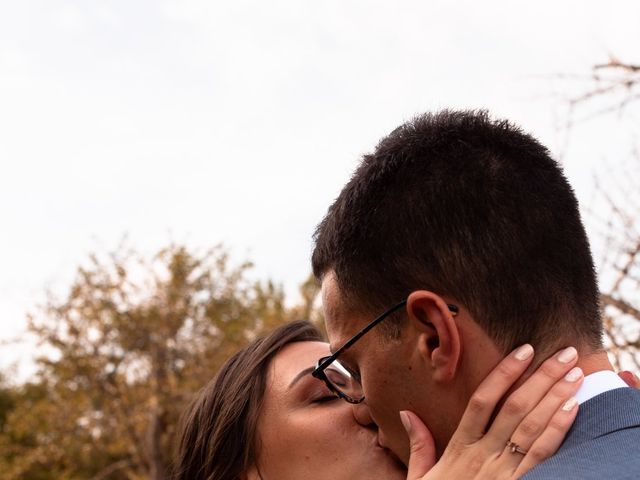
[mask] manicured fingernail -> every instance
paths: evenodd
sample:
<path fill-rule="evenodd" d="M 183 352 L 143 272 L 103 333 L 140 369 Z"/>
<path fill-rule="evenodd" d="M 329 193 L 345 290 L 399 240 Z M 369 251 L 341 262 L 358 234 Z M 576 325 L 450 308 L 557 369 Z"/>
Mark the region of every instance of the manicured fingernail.
<path fill-rule="evenodd" d="M 409 416 L 406 411 L 400 411 L 399 413 L 401 421 L 408 435 L 410 435 L 411 431 L 411 422 Z"/>
<path fill-rule="evenodd" d="M 560 352 L 557 356 L 557 360 L 561 363 L 568 363 L 573 360 L 577 357 L 577 350 L 573 347 L 567 347 L 567 348 Z"/>
<path fill-rule="evenodd" d="M 572 398 L 568 400 L 567 400 L 562 407 L 562 410 L 568 412 L 572 411 L 578 404 L 578 402 L 576 398 Z"/>
<path fill-rule="evenodd" d="M 566 381 L 570 382 L 574 382 L 582 378 L 583 374 L 582 370 L 578 367 L 575 367 L 567 373 L 564 377 Z"/>
<path fill-rule="evenodd" d="M 518 360 L 522 361 L 526 360 L 531 357 L 534 352 L 534 350 L 532 346 L 528 344 L 525 344 L 518 348 L 513 356 Z"/>

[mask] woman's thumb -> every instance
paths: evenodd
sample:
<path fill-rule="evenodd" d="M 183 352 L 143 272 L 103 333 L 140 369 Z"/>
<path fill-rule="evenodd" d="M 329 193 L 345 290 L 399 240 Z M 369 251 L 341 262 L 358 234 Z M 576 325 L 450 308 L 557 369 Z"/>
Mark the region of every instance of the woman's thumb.
<path fill-rule="evenodd" d="M 409 411 L 400 411 L 400 417 L 403 425 L 409 437 L 410 443 L 410 457 L 408 465 L 408 469 L 407 480 L 419 480 L 433 467 L 436 462 L 436 458 L 435 444 L 432 436 L 428 429 L 417 415 Z"/>

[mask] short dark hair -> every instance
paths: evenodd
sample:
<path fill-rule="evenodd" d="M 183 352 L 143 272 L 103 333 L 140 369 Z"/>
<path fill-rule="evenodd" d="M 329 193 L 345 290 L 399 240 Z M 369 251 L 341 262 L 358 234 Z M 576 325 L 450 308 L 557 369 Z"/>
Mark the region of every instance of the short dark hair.
<path fill-rule="evenodd" d="M 179 434 L 179 443 L 175 461 L 173 478 L 177 480 L 222 480 L 235 479 L 256 463 L 259 446 L 256 435 L 257 425 L 266 386 L 269 363 L 283 347 L 291 343 L 303 341 L 324 341 L 322 335 L 316 327 L 307 321 L 297 321 L 283 325 L 264 337 L 256 340 L 229 358 L 209 384 L 203 388 L 183 414 Z"/>
<path fill-rule="evenodd" d="M 315 231 L 312 260 L 314 273 L 319 279 L 331 269 L 347 306 L 373 315 L 408 296 L 413 290 L 426 289 L 454 298 L 505 352 L 526 341 L 538 346 L 550 346 L 569 339 L 597 349 L 602 347 L 602 332 L 597 281 L 586 233 L 581 221 L 577 200 L 560 167 L 541 143 L 506 120 L 492 120 L 486 111 L 446 111 L 418 116 L 383 138 L 373 153 L 366 155 Z"/>

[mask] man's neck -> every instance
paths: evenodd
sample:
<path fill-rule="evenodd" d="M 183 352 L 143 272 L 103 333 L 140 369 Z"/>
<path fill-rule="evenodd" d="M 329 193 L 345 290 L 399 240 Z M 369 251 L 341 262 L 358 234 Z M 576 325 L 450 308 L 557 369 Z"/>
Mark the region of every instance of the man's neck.
<path fill-rule="evenodd" d="M 612 371 L 614 370 L 608 358 L 607 354 L 604 350 L 590 351 L 584 349 L 578 348 L 579 352 L 579 357 L 576 365 L 582 369 L 585 377 L 586 376 L 599 371 Z M 551 353 L 547 355 L 541 354 L 529 368 L 527 372 L 519 379 L 515 383 L 499 403 L 497 407 L 501 407 L 508 395 L 520 387 Z M 479 382 L 487 375 L 485 373 L 469 391 L 469 397 Z"/>
<path fill-rule="evenodd" d="M 580 352 L 579 358 L 576 366 L 580 367 L 583 371 L 585 376 L 599 371 L 608 370 L 613 371 L 614 369 L 609 360 L 606 352 L 602 350 L 594 353 L 587 354 Z"/>

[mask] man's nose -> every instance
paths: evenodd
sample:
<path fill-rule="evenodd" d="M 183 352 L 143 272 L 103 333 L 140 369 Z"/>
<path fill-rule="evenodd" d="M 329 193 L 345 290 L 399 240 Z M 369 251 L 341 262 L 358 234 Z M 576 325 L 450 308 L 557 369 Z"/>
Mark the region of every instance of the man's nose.
<path fill-rule="evenodd" d="M 359 424 L 366 427 L 375 426 L 375 424 L 371 416 L 370 410 L 368 406 L 365 402 L 361 402 L 361 403 L 353 405 L 353 413 L 356 420 Z"/>

